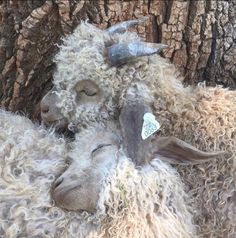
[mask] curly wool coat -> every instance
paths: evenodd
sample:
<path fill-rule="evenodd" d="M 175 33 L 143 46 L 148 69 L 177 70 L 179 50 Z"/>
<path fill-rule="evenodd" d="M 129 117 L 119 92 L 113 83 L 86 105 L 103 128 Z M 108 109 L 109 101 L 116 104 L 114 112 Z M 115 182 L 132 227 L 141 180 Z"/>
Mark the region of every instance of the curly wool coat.
<path fill-rule="evenodd" d="M 190 86 L 184 87 L 175 68 L 171 63 L 157 55 L 139 58 L 120 67 L 112 67 L 107 63 L 106 52 L 106 47 L 114 43 L 120 43 L 136 41 L 140 40 L 136 33 L 127 32 L 111 36 L 106 32 L 86 23 L 81 23 L 72 35 L 65 39 L 55 60 L 57 67 L 54 77 L 54 83 L 61 100 L 58 106 L 62 109 L 64 116 L 68 118 L 70 122 L 85 124 L 93 120 L 102 121 L 107 119 L 107 115 L 113 117 L 122 105 L 125 99 L 125 95 L 127 88 L 140 82 L 148 87 L 144 87 L 142 96 L 151 103 L 153 112 L 161 125 L 160 135 L 173 135 L 184 140 L 205 151 L 222 150 L 227 152 L 225 157 L 211 163 L 186 167 L 178 166 L 177 168 L 181 174 L 184 181 L 187 185 L 196 205 L 194 220 L 199 225 L 198 232 L 201 237 L 226 237 L 234 234 L 235 224 L 234 216 L 235 210 L 235 185 L 236 131 L 235 125 L 236 119 L 236 92 L 218 86 L 214 88 L 207 88 L 203 83 L 195 87 Z M 97 111 L 86 111 L 86 108 L 76 107 L 76 94 L 73 88 L 78 81 L 88 79 L 95 81 L 105 92 L 105 110 L 101 113 Z"/>
<path fill-rule="evenodd" d="M 133 163 L 119 151 L 120 155 L 117 164 L 108 177 L 103 181 L 101 194 L 97 207 L 97 213 L 89 214 L 85 212 L 68 212 L 56 207 L 51 199 L 51 190 L 53 182 L 65 168 L 66 148 L 64 139 L 56 137 L 54 133 L 34 124 L 27 118 L 0 110 L 0 213 L 0 236 L 9 238 L 22 237 L 46 237 L 50 238 L 57 237 L 80 238 L 111 237 L 154 237 L 167 238 L 174 237 L 185 238 L 195 237 L 195 228 L 192 222 L 192 211 L 189 198 L 185 192 L 184 187 L 177 172 L 171 166 L 155 159 L 151 164 L 144 167 L 140 170 L 136 169 Z M 82 140 L 73 142 L 76 155 L 76 149 L 84 139 L 86 143 L 95 131 L 91 129 L 82 132 Z"/>

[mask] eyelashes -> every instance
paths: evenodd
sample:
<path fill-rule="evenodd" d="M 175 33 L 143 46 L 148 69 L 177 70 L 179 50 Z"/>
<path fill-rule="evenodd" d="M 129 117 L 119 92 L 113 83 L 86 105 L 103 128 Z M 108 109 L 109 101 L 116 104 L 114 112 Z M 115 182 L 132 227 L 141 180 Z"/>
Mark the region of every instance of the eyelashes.
<path fill-rule="evenodd" d="M 88 96 L 93 96 L 97 95 L 97 92 L 95 91 L 90 90 L 92 91 L 84 90 L 82 90 L 81 92 Z"/>
<path fill-rule="evenodd" d="M 113 144 L 100 144 L 92 151 L 92 155 L 93 154 L 98 151 L 102 148 L 107 146 L 111 146 Z"/>

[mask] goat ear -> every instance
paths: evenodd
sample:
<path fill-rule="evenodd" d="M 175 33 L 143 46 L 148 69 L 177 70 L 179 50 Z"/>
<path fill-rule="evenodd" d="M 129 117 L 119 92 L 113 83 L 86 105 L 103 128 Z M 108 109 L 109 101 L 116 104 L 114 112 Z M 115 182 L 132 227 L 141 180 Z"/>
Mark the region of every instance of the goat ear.
<path fill-rule="evenodd" d="M 146 112 L 150 112 L 151 110 L 149 106 L 147 104 L 139 102 L 126 102 L 126 103 L 121 110 L 120 116 L 119 120 L 120 120 L 121 131 L 122 131 L 123 142 L 127 155 L 128 156 L 133 160 L 136 165 L 141 165 L 145 163 L 150 154 L 148 155 L 149 151 L 151 153 L 150 141 L 150 137 L 145 140 L 142 139 L 141 134 L 143 122 L 143 116 Z"/>
<path fill-rule="evenodd" d="M 193 146 L 177 138 L 173 137 L 159 137 L 154 140 L 153 152 L 153 156 L 159 156 L 157 157 L 172 164 L 197 164 L 205 162 L 215 158 L 220 155 L 224 153 L 225 152 L 219 151 L 221 152 L 204 152 L 199 150 Z"/>

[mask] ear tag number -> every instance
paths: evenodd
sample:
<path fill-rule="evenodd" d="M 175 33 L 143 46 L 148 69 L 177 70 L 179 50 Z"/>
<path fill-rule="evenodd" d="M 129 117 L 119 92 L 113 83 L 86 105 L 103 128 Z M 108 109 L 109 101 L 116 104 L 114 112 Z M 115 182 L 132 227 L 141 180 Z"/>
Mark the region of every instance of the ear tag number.
<path fill-rule="evenodd" d="M 144 141 L 146 139 L 153 134 L 158 130 L 160 129 L 160 124 L 155 120 L 155 116 L 153 114 L 149 113 L 145 113 L 143 117 L 143 123 L 141 135 L 141 136 Z"/>

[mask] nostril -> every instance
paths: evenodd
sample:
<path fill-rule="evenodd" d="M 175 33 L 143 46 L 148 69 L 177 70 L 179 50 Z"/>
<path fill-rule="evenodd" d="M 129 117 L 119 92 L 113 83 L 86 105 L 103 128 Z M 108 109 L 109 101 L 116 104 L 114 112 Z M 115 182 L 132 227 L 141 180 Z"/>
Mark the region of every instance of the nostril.
<path fill-rule="evenodd" d="M 49 106 L 45 105 L 44 105 L 42 106 L 41 107 L 41 112 L 45 114 L 49 112 Z"/>
<path fill-rule="evenodd" d="M 54 185 L 56 189 L 61 183 L 62 183 L 64 179 L 61 177 L 60 177 L 55 181 Z"/>

